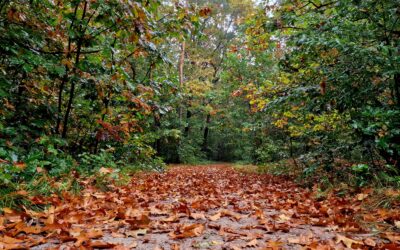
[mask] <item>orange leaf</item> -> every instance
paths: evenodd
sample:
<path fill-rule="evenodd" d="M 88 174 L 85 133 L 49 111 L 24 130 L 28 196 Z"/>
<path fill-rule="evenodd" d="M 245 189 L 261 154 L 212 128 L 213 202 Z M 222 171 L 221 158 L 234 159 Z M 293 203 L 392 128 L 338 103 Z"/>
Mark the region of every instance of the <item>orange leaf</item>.
<path fill-rule="evenodd" d="M 185 238 L 194 237 L 201 235 L 204 231 L 205 230 L 205 226 L 202 224 L 194 224 L 183 227 L 180 231 L 182 231 L 177 233 L 172 232 L 169 236 L 173 239 L 181 239 Z"/>

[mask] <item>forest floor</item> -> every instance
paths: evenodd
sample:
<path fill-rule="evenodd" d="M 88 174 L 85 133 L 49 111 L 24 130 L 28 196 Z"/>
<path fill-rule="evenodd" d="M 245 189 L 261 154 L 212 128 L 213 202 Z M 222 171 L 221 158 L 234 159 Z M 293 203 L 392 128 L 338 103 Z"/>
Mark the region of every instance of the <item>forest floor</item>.
<path fill-rule="evenodd" d="M 343 249 L 349 248 L 368 249 L 399 249 L 400 234 L 394 225 L 390 230 L 390 225 L 399 223 L 399 210 L 379 209 L 370 212 L 364 209 L 360 196 L 341 198 L 331 195 L 322 200 L 315 199 L 312 192 L 297 185 L 286 179 L 265 174 L 247 173 L 236 170 L 229 163 L 199 166 L 173 166 L 163 173 L 144 173 L 134 176 L 129 184 L 121 186 L 109 185 L 107 192 L 88 185 L 77 197 L 67 193 L 47 199 L 52 205 L 45 211 L 39 212 L 26 209 L 22 212 L 5 209 L 5 214 L 0 217 L 0 249 L 19 249 L 23 248 L 42 249 L 232 249 Z"/>

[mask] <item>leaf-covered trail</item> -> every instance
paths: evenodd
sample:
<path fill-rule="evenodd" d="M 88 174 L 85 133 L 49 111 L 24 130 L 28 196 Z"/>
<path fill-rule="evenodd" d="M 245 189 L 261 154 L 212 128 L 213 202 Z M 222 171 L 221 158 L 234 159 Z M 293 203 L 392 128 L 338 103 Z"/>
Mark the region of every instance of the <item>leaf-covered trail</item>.
<path fill-rule="evenodd" d="M 63 200 L 55 196 L 50 200 L 53 204 L 46 212 L 35 212 L 28 210 L 22 213 L 7 210 L 4 216 L 0 216 L 0 248 L 10 248 L 33 247 L 33 249 L 77 249 L 100 248 L 113 249 L 281 249 L 299 249 L 306 246 L 310 249 L 342 249 L 346 247 L 355 247 L 366 249 L 377 248 L 387 241 L 386 249 L 396 249 L 396 242 L 400 236 L 393 234 L 387 234 L 384 240 L 363 232 L 353 218 L 360 208 L 358 201 L 332 197 L 322 201 L 316 201 L 309 192 L 284 179 L 266 175 L 242 173 L 235 170 L 230 165 L 209 165 L 207 166 L 176 166 L 164 173 L 148 173 L 133 178 L 130 184 L 122 187 L 112 186 L 109 192 L 101 192 L 93 188 L 86 188 L 79 198 L 64 194 Z"/>

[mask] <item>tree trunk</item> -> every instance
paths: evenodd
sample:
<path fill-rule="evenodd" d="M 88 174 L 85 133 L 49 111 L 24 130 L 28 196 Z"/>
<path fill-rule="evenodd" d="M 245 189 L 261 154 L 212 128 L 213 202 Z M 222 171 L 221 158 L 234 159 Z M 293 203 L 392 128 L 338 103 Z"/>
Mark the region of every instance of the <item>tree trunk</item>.
<path fill-rule="evenodd" d="M 69 118 L 72 108 L 75 92 L 76 83 L 76 79 L 71 80 L 71 85 L 69 93 L 69 98 L 65 115 L 64 120 L 62 135 L 62 139 L 67 137 L 68 125 Z M 77 49 L 74 68 L 73 69 L 73 75 L 75 76 L 77 73 L 78 66 L 80 61 L 80 56 L 82 47 L 83 39 L 83 34 L 80 34 L 80 37 L 78 38 L 77 45 Z M 85 18 L 87 7 L 87 1 L 85 1 L 81 20 L 82 24 Z M 80 26 L 80 30 L 79 34 L 85 30 L 81 27 Z"/>
<path fill-rule="evenodd" d="M 190 119 L 192 116 L 192 112 L 188 109 L 190 108 L 190 104 L 189 104 L 187 109 L 186 116 L 186 125 L 184 131 L 185 138 L 186 137 L 188 137 L 190 130 L 190 126 L 189 121 L 190 123 Z"/>
<path fill-rule="evenodd" d="M 209 114 L 207 114 L 206 120 L 206 124 L 204 130 L 203 136 L 203 140 L 202 151 L 208 153 L 209 149 L 208 148 L 208 141 L 209 129 L 209 125 L 211 121 L 211 115 Z"/>
<path fill-rule="evenodd" d="M 184 68 L 185 50 L 185 41 L 183 41 L 181 45 L 181 49 L 179 63 L 178 67 L 179 73 L 179 93 L 182 93 L 184 80 Z M 181 124 L 182 118 L 182 107 L 180 104 L 178 108 L 179 124 Z"/>
<path fill-rule="evenodd" d="M 59 89 L 58 98 L 57 118 L 56 123 L 55 132 L 56 134 L 60 134 L 60 128 L 62 117 L 62 112 L 63 94 L 66 83 L 69 81 L 69 70 L 68 66 L 65 66 L 65 73 L 61 81 Z M 71 37 L 68 38 L 67 53 L 66 58 L 67 60 L 71 59 L 71 46 L 72 40 L 71 42 Z M 79 6 L 79 4 L 75 6 L 73 19 L 70 25 L 70 29 L 72 29 L 76 20 L 77 11 Z"/>
<path fill-rule="evenodd" d="M 399 108 L 400 106 L 400 74 L 395 74 L 394 77 L 394 89 L 396 100 L 396 104 Z"/>

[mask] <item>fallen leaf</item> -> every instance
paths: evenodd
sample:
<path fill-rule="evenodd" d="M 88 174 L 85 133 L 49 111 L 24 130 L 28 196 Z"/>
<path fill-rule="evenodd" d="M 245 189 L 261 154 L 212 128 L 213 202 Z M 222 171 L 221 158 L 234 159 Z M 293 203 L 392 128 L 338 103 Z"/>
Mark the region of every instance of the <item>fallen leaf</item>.
<path fill-rule="evenodd" d="M 171 244 L 170 248 L 172 249 L 170 250 L 180 250 L 181 248 L 179 244 L 173 243 L 175 244 Z"/>
<path fill-rule="evenodd" d="M 391 241 L 393 243 L 400 242 L 400 234 L 391 232 L 385 232 L 387 233 L 382 233 L 381 235 L 382 237 L 387 239 Z"/>
<path fill-rule="evenodd" d="M 50 225 L 54 224 L 55 216 L 55 208 L 54 206 L 50 206 L 47 211 L 47 216 L 48 216 L 45 222 L 45 225 Z"/>
<path fill-rule="evenodd" d="M 364 240 L 365 245 L 375 247 L 376 246 L 376 242 L 372 239 L 370 238 L 368 238 Z"/>
<path fill-rule="evenodd" d="M 174 222 L 179 221 L 179 217 L 175 214 L 172 215 L 167 218 L 161 220 L 161 221 L 166 222 Z"/>
<path fill-rule="evenodd" d="M 0 242 L 8 244 L 14 244 L 21 243 L 24 241 L 22 240 L 7 236 L 4 236 L 0 238 Z"/>
<path fill-rule="evenodd" d="M 221 215 L 224 216 L 228 216 L 234 218 L 236 220 L 240 220 L 242 217 L 243 216 L 239 214 L 229 210 L 225 209 L 221 211 Z"/>
<path fill-rule="evenodd" d="M 137 241 L 134 241 L 130 244 L 129 244 L 128 248 L 131 249 L 136 248 L 138 245 Z"/>
<path fill-rule="evenodd" d="M 194 237 L 201 235 L 204 231 L 205 230 L 205 226 L 202 224 L 193 224 L 191 225 L 185 226 L 177 233 L 173 232 L 169 235 L 173 239 L 181 239 L 185 238 Z"/>
<path fill-rule="evenodd" d="M 265 248 L 267 249 L 278 250 L 280 250 L 284 243 L 282 242 L 270 240 L 270 241 L 267 242 L 267 244 L 269 248 Z"/>
<path fill-rule="evenodd" d="M 284 214 L 280 214 L 278 218 L 280 219 L 276 222 L 280 223 L 284 223 L 290 220 L 291 218 L 288 216 Z"/>
<path fill-rule="evenodd" d="M 216 221 L 220 219 L 222 214 L 220 213 L 222 212 L 219 212 L 215 214 L 214 215 L 209 217 L 210 220 L 212 221 Z"/>
<path fill-rule="evenodd" d="M 117 238 L 125 238 L 125 235 L 120 233 L 114 232 L 112 232 L 111 235 L 112 237 Z"/>
<path fill-rule="evenodd" d="M 190 218 L 192 218 L 196 220 L 197 220 L 201 219 L 206 220 L 206 218 L 204 214 L 202 213 L 191 213 L 190 216 Z"/>
<path fill-rule="evenodd" d="M 246 247 L 257 247 L 258 246 L 258 242 L 257 239 L 254 239 L 252 240 L 247 243 L 246 242 Z"/>
<path fill-rule="evenodd" d="M 109 249 L 115 247 L 115 244 L 103 241 L 91 241 L 89 245 L 90 247 L 94 248 L 105 249 Z"/>
<path fill-rule="evenodd" d="M 357 200 L 361 201 L 368 197 L 368 194 L 361 193 L 357 195 Z"/>
<path fill-rule="evenodd" d="M 346 237 L 338 234 L 337 236 L 336 234 L 336 243 L 338 243 L 342 242 L 347 248 L 351 248 L 352 246 L 352 244 L 358 244 L 363 245 L 365 244 L 361 241 L 357 241 Z"/>
<path fill-rule="evenodd" d="M 102 167 L 99 169 L 99 173 L 104 174 L 108 174 L 113 172 L 113 169 L 109 168 Z"/>
<path fill-rule="evenodd" d="M 127 230 L 124 234 L 129 237 L 134 237 L 143 236 L 147 234 L 147 229 L 137 229 L 139 230 L 128 231 Z"/>
<path fill-rule="evenodd" d="M 15 212 L 11 209 L 7 207 L 3 207 L 2 210 L 3 212 L 7 214 L 11 214 Z"/>
<path fill-rule="evenodd" d="M 127 222 L 131 225 L 132 229 L 141 229 L 149 227 L 150 221 L 149 217 L 146 215 L 142 215 L 134 219 L 127 219 L 126 222 Z"/>

